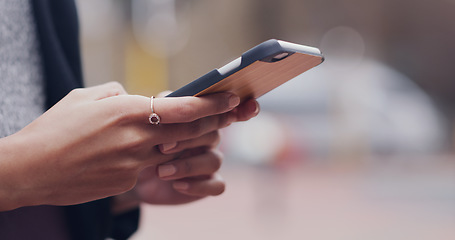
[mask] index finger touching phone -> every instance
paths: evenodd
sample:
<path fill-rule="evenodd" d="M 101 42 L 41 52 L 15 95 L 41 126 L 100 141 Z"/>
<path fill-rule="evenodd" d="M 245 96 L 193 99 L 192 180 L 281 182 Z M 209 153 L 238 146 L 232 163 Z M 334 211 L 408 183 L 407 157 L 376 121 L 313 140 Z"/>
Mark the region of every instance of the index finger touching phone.
<path fill-rule="evenodd" d="M 223 92 L 200 97 L 156 98 L 151 102 L 151 98 L 137 95 L 121 95 L 104 99 L 97 102 L 100 104 L 105 104 L 105 106 L 100 108 L 106 110 L 114 116 L 123 116 L 135 121 L 148 122 L 150 114 L 154 113 L 158 115 L 160 119 L 160 124 L 177 123 L 188 123 L 204 117 L 225 113 L 231 111 L 240 104 L 240 98 L 236 95 L 231 93 Z"/>

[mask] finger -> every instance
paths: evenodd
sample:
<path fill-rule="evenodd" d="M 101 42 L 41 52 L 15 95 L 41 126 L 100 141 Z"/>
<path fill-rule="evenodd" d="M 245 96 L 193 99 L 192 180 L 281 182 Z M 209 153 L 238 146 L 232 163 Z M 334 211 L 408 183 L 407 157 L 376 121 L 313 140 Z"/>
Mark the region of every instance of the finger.
<path fill-rule="evenodd" d="M 230 93 L 218 93 L 200 97 L 183 97 L 155 98 L 153 101 L 153 109 L 161 118 L 160 124 L 177 123 L 184 123 L 191 122 L 204 117 L 224 113 L 233 109 L 239 104 L 240 100 L 238 96 Z M 108 109 L 112 109 L 130 119 L 148 123 L 148 118 L 151 112 L 151 102 L 149 97 L 126 95 L 107 99 L 103 99 L 104 108 Z"/>
<path fill-rule="evenodd" d="M 258 115 L 259 111 L 260 111 L 260 107 L 258 103 L 255 99 L 251 99 L 244 102 L 237 107 L 236 108 L 233 112 L 237 119 L 237 121 L 246 121 Z"/>
<path fill-rule="evenodd" d="M 165 164 L 160 165 L 157 169 L 159 177 L 164 180 L 170 180 L 179 179 L 204 175 L 211 175 L 217 171 L 221 167 L 222 161 L 222 155 L 219 151 L 215 150 L 211 150 L 201 154 L 191 157 L 174 160 Z"/>
<path fill-rule="evenodd" d="M 158 128 L 154 128 L 154 133 L 160 136 L 161 143 L 170 143 L 184 141 L 191 139 L 197 138 L 216 130 L 229 126 L 232 122 L 236 121 L 236 116 L 230 113 L 226 113 L 213 116 L 205 117 L 190 123 L 168 124 L 164 124 L 159 126 Z"/>
<path fill-rule="evenodd" d="M 228 126 L 232 123 L 238 121 L 246 121 L 258 115 L 260 109 L 259 105 L 255 99 L 251 99 L 242 104 L 231 111 L 230 112 L 208 117 L 203 118 L 190 123 L 182 124 L 175 124 L 163 126 L 159 130 L 164 131 L 160 134 L 162 142 L 170 142 L 170 146 L 165 146 L 169 149 L 172 149 L 172 147 L 177 147 L 176 140 L 180 141 L 185 140 L 196 138 L 208 133 Z"/>
<path fill-rule="evenodd" d="M 161 98 L 157 99 L 154 108 L 157 113 L 164 119 L 162 123 L 174 123 L 191 122 L 200 118 L 208 116 L 215 115 L 227 112 L 239 105 L 240 101 L 239 96 L 229 93 L 220 93 L 199 97 L 193 97 Z"/>
<path fill-rule="evenodd" d="M 199 197 L 212 196 L 216 196 L 222 194 L 225 190 L 225 183 L 219 174 L 215 174 L 212 178 L 200 180 L 201 179 L 196 179 L 180 180 L 173 183 L 174 189 L 179 192 L 191 196 Z"/>
<path fill-rule="evenodd" d="M 213 147 L 217 146 L 220 140 L 220 136 L 218 131 L 213 131 L 209 133 L 195 139 L 185 140 L 185 141 L 162 144 L 159 147 L 162 153 L 168 154 L 182 151 L 182 150 L 195 148 L 204 146 L 209 147 Z"/>
<path fill-rule="evenodd" d="M 120 83 L 116 82 L 109 82 L 104 84 L 103 84 L 92 87 L 76 89 L 71 92 L 71 94 L 79 97 L 86 98 L 93 100 L 98 100 L 114 96 L 123 95 L 128 93 L 126 91 Z"/>

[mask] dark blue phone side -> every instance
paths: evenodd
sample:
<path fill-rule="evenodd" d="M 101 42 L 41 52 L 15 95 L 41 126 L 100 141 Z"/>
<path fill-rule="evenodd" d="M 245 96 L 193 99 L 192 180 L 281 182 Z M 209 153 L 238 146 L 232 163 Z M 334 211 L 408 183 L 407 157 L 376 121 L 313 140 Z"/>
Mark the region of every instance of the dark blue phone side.
<path fill-rule="evenodd" d="M 165 97 L 168 97 L 192 96 L 198 93 L 229 76 L 253 63 L 256 61 L 266 58 L 272 55 L 274 55 L 283 51 L 281 46 L 276 39 L 271 39 L 260 44 L 242 54 L 241 58 L 241 62 L 240 66 L 232 70 L 224 75 L 222 75 L 215 69 L 190 83 L 173 92 Z"/>

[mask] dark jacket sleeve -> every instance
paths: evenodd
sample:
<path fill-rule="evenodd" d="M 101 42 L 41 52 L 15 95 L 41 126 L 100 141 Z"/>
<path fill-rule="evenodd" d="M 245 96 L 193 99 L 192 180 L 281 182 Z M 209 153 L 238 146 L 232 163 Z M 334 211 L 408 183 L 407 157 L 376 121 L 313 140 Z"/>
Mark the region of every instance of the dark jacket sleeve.
<path fill-rule="evenodd" d="M 74 88 L 78 88 L 83 86 L 79 43 L 79 28 L 76 7 L 73 0 L 35 0 L 31 1 L 37 26 L 43 63 L 46 94 L 46 102 L 48 109 L 56 103 Z M 108 237 L 116 239 L 125 239 L 135 232 L 137 228 L 139 215 L 139 209 L 120 216 L 112 216 L 110 212 L 110 198 L 88 203 L 66 207 L 68 222 L 73 239 L 96 240 L 103 240 Z"/>
<path fill-rule="evenodd" d="M 44 69 L 47 99 L 47 106 L 50 107 L 60 100 L 70 91 L 75 88 L 82 87 L 82 75 L 79 42 L 78 19 L 75 4 L 73 0 L 41 0 L 37 1 L 32 1 L 39 38 Z"/>

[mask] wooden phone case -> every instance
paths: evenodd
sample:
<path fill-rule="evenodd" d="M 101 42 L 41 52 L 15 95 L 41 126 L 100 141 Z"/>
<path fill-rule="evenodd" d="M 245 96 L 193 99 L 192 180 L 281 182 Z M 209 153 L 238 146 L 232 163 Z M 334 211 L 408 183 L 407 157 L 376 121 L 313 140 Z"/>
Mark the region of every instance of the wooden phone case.
<path fill-rule="evenodd" d="M 195 97 L 217 92 L 232 92 L 238 94 L 242 101 L 251 98 L 257 98 L 310 69 L 318 65 L 323 61 L 323 57 L 299 53 L 295 53 L 277 62 L 269 62 L 259 60 L 202 91 L 196 94 Z"/>
<path fill-rule="evenodd" d="M 212 93 L 221 92 L 232 92 L 237 94 L 241 97 L 241 101 L 251 98 L 257 98 L 286 82 L 323 62 L 324 58 L 318 49 L 273 39 L 262 43 L 242 54 L 241 57 L 226 65 L 222 68 L 213 70 L 194 81 L 188 84 L 168 95 L 168 97 L 191 96 L 200 96 Z"/>

